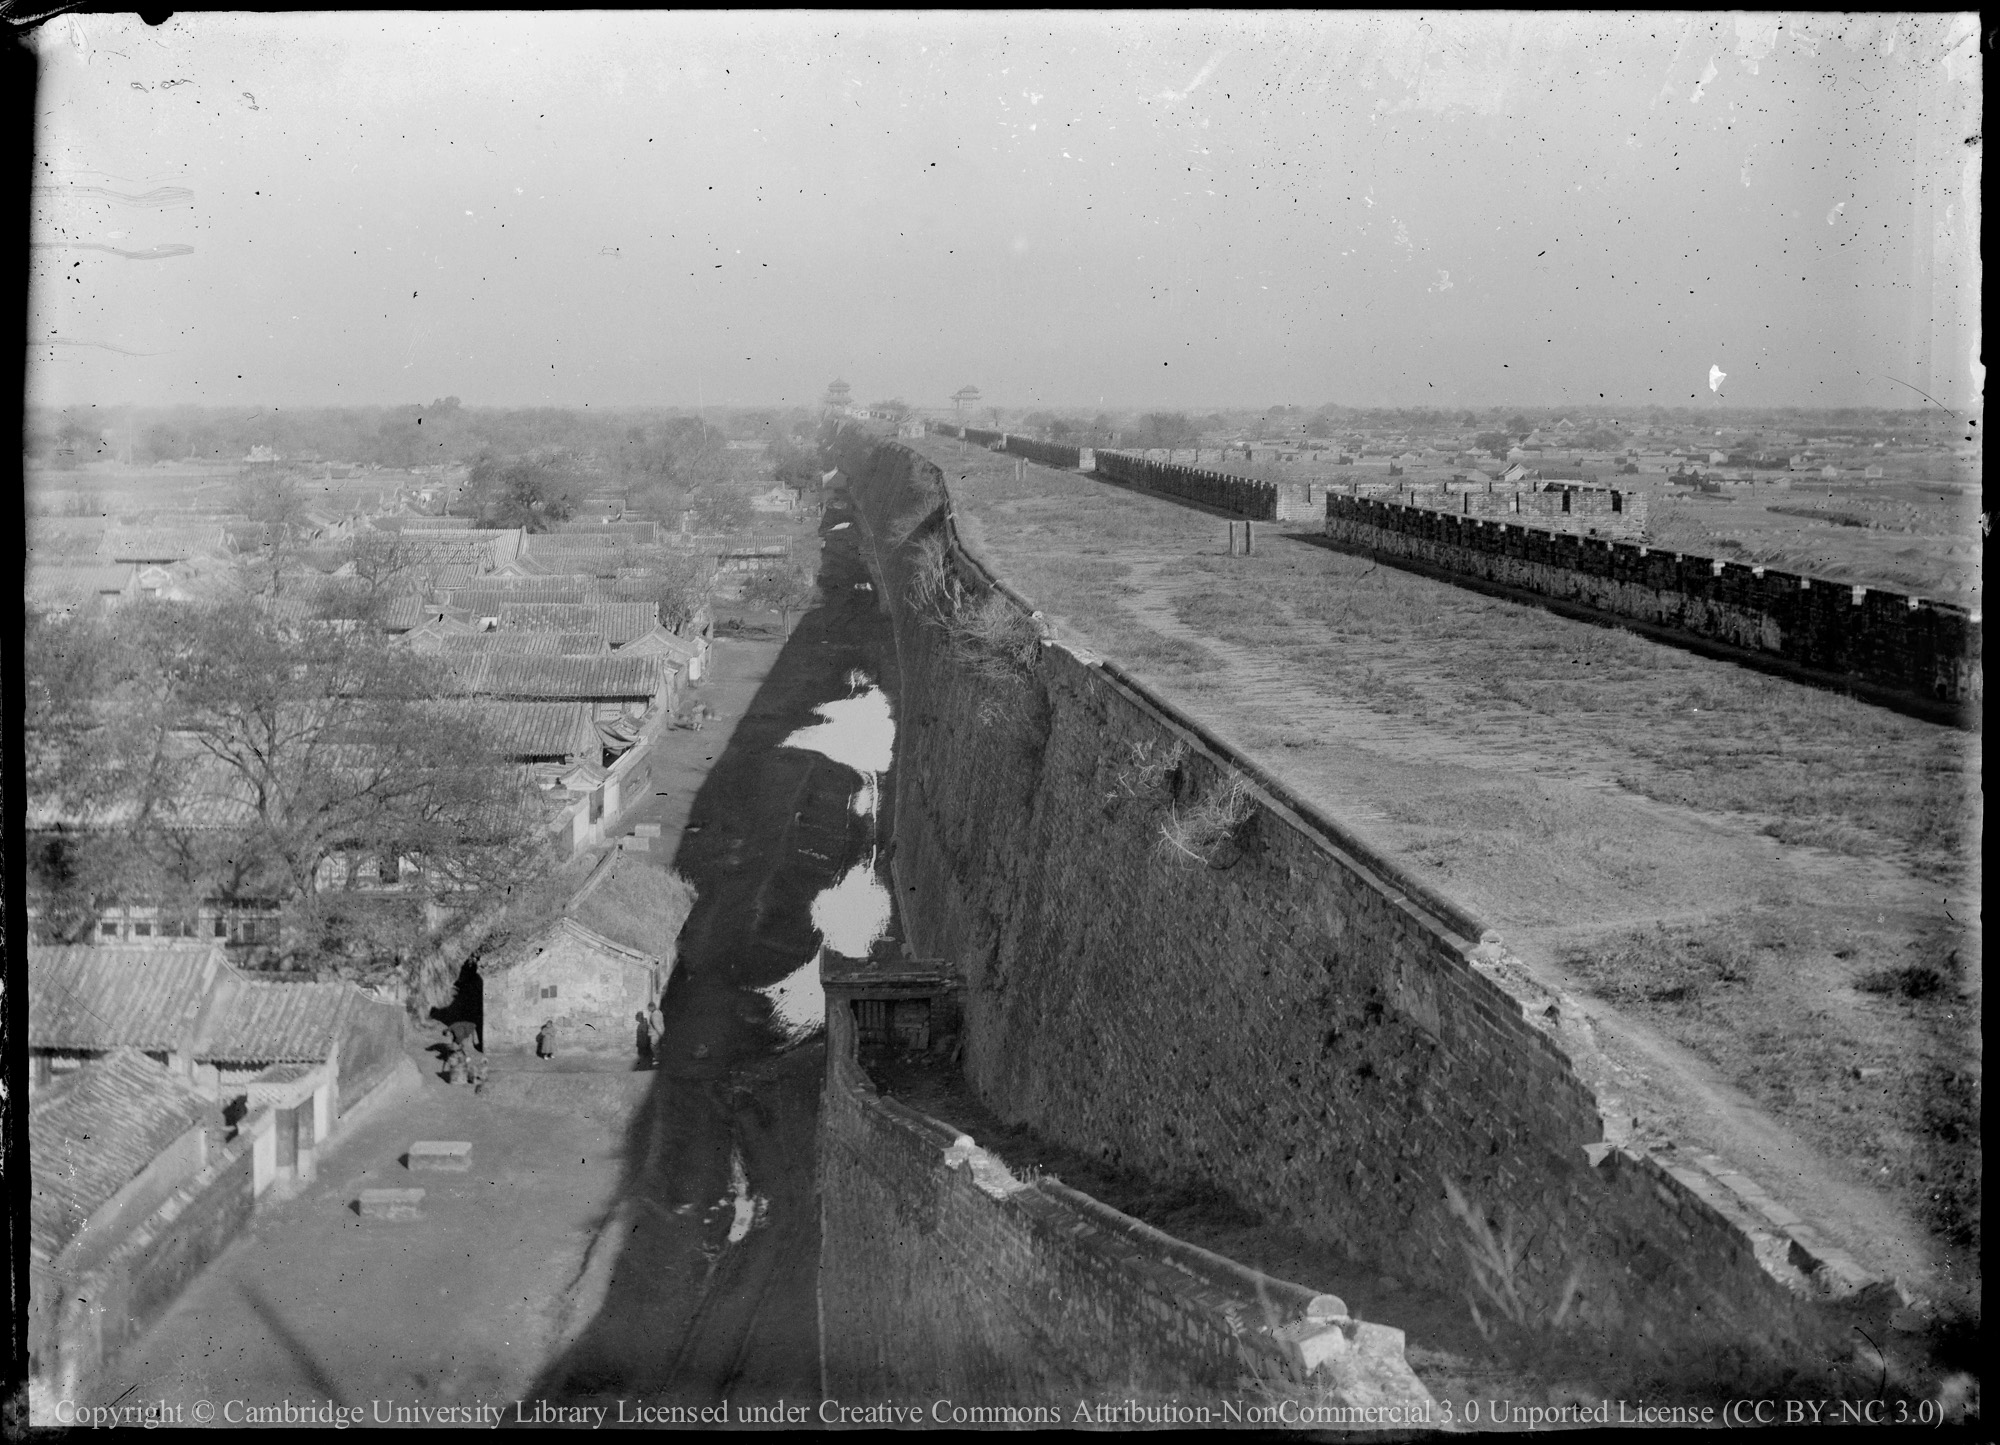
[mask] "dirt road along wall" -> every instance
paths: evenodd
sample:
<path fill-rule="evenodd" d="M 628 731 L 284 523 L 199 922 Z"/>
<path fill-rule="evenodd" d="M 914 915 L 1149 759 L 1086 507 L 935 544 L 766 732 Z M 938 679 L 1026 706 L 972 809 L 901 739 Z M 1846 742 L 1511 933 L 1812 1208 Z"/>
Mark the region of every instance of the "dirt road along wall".
<path fill-rule="evenodd" d="M 1929 704 L 1975 709 L 1983 696 L 1982 622 L 1963 608 L 1904 595 L 1692 555 L 1369 499 L 1327 496 L 1325 534 L 1338 545 L 1454 578 L 1469 578 L 1531 592 L 1776 659 Z"/>
<path fill-rule="evenodd" d="M 1442 1292 L 1466 1288 L 1468 1232 L 1447 1201 L 1448 1179 L 1499 1234 L 1511 1219 L 1525 1252 L 1514 1282 L 1530 1318 L 1565 1317 L 1594 1337 L 1652 1354 L 1682 1378 L 1761 1379 L 1818 1356 L 1826 1322 L 1777 1247 L 1694 1172 L 1606 1142 L 1596 1099 L 1573 1070 L 1555 1025 L 1508 990 L 1462 911 L 1427 904 L 1386 862 L 1335 841 L 1274 784 L 1244 790 L 1239 823 L 1199 863 L 1162 849 L 1162 825 L 1199 815 L 1251 762 L 1233 757 L 1127 678 L 1059 644 L 1044 645 L 1030 676 L 1008 680 L 968 669 L 909 605 L 912 568 L 926 534 L 946 536 L 957 589 L 976 597 L 992 582 L 956 545 L 938 469 L 907 449 L 849 433 L 841 460 L 880 554 L 882 595 L 896 617 L 902 688 L 895 829 L 899 890 L 912 944 L 922 956 L 955 959 L 967 978 L 964 1072 L 990 1108 L 1062 1143 L 1172 1182 L 1212 1185 L 1256 1211 Z"/>

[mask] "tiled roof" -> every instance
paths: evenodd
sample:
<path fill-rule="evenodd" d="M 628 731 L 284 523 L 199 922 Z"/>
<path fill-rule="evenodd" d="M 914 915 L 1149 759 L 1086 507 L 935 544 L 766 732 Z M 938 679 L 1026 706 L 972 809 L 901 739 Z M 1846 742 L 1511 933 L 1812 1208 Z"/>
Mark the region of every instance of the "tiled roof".
<path fill-rule="evenodd" d="M 520 581 L 504 587 L 468 586 L 451 589 L 450 605 L 463 607 L 477 615 L 496 616 L 500 607 L 512 604 L 532 603 L 577 605 L 598 600 L 596 579 L 550 580 Z"/>
<path fill-rule="evenodd" d="M 641 656 L 654 655 L 666 657 L 683 667 L 699 655 L 698 647 L 690 640 L 680 636 L 661 626 L 628 644 L 618 652 L 619 656 Z"/>
<path fill-rule="evenodd" d="M 649 656 L 629 657 L 616 656 L 582 657 L 487 654 L 448 662 L 465 692 L 506 698 L 601 700 L 651 698 L 664 685 L 666 673 L 662 660 Z"/>
<path fill-rule="evenodd" d="M 31 1224 L 33 1249 L 47 1259 L 60 1254 L 94 1213 L 186 1131 L 204 1122 L 221 1123 L 219 1110 L 191 1083 L 132 1048 L 120 1048 L 51 1083 L 31 1101 L 29 1117 L 32 1182 Z"/>
<path fill-rule="evenodd" d="M 612 578 L 627 562 L 630 554 L 624 549 L 591 545 L 582 547 L 545 550 L 534 554 L 534 559 L 554 574 L 580 575 L 595 578 Z"/>
<path fill-rule="evenodd" d="M 417 595 L 405 594 L 390 598 L 383 607 L 380 617 L 380 623 L 384 631 L 407 632 L 420 624 L 432 613 L 425 599 Z"/>
<path fill-rule="evenodd" d="M 509 603 L 498 614 L 501 627 L 564 632 L 594 632 L 604 636 L 611 646 L 616 647 L 645 634 L 657 624 L 658 610 L 654 603 L 605 603 L 574 605 Z"/>
<path fill-rule="evenodd" d="M 592 548 L 625 548 L 633 545 L 634 538 L 606 524 L 583 529 L 528 534 L 524 541 L 524 552 L 533 557 L 560 551 L 574 551 Z"/>
<path fill-rule="evenodd" d="M 221 551 L 226 543 L 221 527 L 152 527 L 115 530 L 108 534 L 100 549 L 100 554 L 114 561 L 172 561 L 204 553 Z"/>
<path fill-rule="evenodd" d="M 471 704 L 479 721 L 509 758 L 525 761 L 566 759 L 573 756 L 595 757 L 600 743 L 592 721 L 592 708 L 589 702 L 537 702 L 494 699 Z"/>
<path fill-rule="evenodd" d="M 379 516 L 371 520 L 371 525 L 379 530 L 438 531 L 466 532 L 474 529 L 474 520 L 470 518 L 412 515 Z"/>
<path fill-rule="evenodd" d="M 239 1064 L 263 1061 L 318 1061 L 326 1058 L 355 1002 L 365 997 L 349 983 L 280 983 L 245 978 L 228 1007 L 207 1028 L 195 1054 L 204 1062 Z"/>
<path fill-rule="evenodd" d="M 580 537 L 592 539 L 618 537 L 629 543 L 633 542 L 650 544 L 655 540 L 656 524 L 650 521 L 628 521 L 604 523 L 571 521 L 559 524 L 553 534 L 537 534 L 565 539 Z"/>
<path fill-rule="evenodd" d="M 431 649 L 448 655 L 501 654 L 552 656 L 599 656 L 608 654 L 609 646 L 602 634 L 586 632 L 502 631 L 436 637 L 429 642 Z"/>
<path fill-rule="evenodd" d="M 132 581 L 135 569 L 132 564 L 110 565 L 63 565 L 31 564 L 26 573 L 27 591 L 37 595 L 93 595 L 110 592 L 122 592 Z"/>
<path fill-rule="evenodd" d="M 136 945 L 29 945 L 29 1045 L 36 1049 L 94 1051 L 124 1046 L 153 1051 L 180 1047 L 196 1023 L 219 978 L 230 971 L 221 946 L 207 943 Z"/>

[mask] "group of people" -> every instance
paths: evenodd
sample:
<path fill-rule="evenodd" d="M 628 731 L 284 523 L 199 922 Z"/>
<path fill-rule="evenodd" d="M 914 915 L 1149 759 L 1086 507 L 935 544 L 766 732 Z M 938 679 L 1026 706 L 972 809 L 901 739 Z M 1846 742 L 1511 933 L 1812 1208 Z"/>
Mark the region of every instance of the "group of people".
<path fill-rule="evenodd" d="M 447 1081 L 452 1084 L 470 1082 L 475 1092 L 481 1092 L 488 1076 L 488 1063 L 484 1051 L 476 1047 L 478 1028 L 473 1022 L 463 1020 L 445 1026 L 443 1052 Z M 658 1001 L 654 1001 L 647 1009 L 636 1014 L 636 1051 L 641 1067 L 652 1067 L 655 1061 L 655 1047 L 663 1032 L 664 1020 Z M 535 1054 L 538 1059 L 551 1060 L 555 1057 L 556 1022 L 547 1019 L 535 1035 Z"/>
<path fill-rule="evenodd" d="M 482 1092 L 489 1071 L 484 1051 L 476 1048 L 477 1026 L 469 1021 L 462 1020 L 447 1026 L 444 1057 L 447 1082 L 453 1085 L 470 1082 L 476 1095 Z"/>

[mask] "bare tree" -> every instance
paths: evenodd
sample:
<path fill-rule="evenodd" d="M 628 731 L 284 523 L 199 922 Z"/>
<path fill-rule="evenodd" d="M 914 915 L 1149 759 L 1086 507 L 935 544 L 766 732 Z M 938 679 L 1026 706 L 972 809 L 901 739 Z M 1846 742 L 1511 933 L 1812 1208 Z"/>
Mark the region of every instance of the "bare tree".
<path fill-rule="evenodd" d="M 794 561 L 761 573 L 746 583 L 743 593 L 744 600 L 752 605 L 779 612 L 781 620 L 781 631 L 788 630 L 789 615 L 809 607 L 818 593 L 812 577 Z"/>

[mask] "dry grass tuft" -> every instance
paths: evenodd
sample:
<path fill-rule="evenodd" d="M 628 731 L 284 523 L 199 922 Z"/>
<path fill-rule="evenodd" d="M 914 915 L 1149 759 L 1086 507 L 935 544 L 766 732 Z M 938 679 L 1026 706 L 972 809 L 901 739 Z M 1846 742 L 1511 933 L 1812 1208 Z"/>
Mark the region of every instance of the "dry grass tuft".
<path fill-rule="evenodd" d="M 1247 782 L 1239 775 L 1231 773 L 1221 785 L 1212 789 L 1200 801 L 1185 809 L 1175 806 L 1160 827 L 1158 848 L 1167 855 L 1206 866 L 1214 866 L 1255 812 Z"/>
<path fill-rule="evenodd" d="M 1150 739 L 1128 743 L 1127 758 L 1111 766 L 1109 776 L 1110 790 L 1106 795 L 1107 801 L 1144 798 L 1160 788 L 1183 763 L 1188 751 L 1185 744 L 1177 740 L 1169 746 Z"/>
<path fill-rule="evenodd" d="M 1538 1308 L 1524 1295 L 1521 1276 L 1528 1242 L 1521 1238 L 1517 1217 L 1510 1208 L 1497 1232 L 1482 1208 L 1475 1207 L 1449 1177 L 1443 1177 L 1447 1207 L 1466 1233 L 1460 1242 L 1472 1276 L 1465 1294 L 1475 1326 L 1488 1342 L 1495 1342 L 1507 1331 L 1532 1334 L 1562 1330 L 1576 1301 L 1581 1269 L 1573 1267 L 1553 1309 Z"/>
<path fill-rule="evenodd" d="M 1041 629 L 1033 618 L 1023 613 L 999 592 L 990 592 L 978 601 L 960 606 L 945 620 L 945 631 L 954 660 L 976 675 L 995 682 L 1024 677 L 1033 669 L 1042 640 Z"/>

